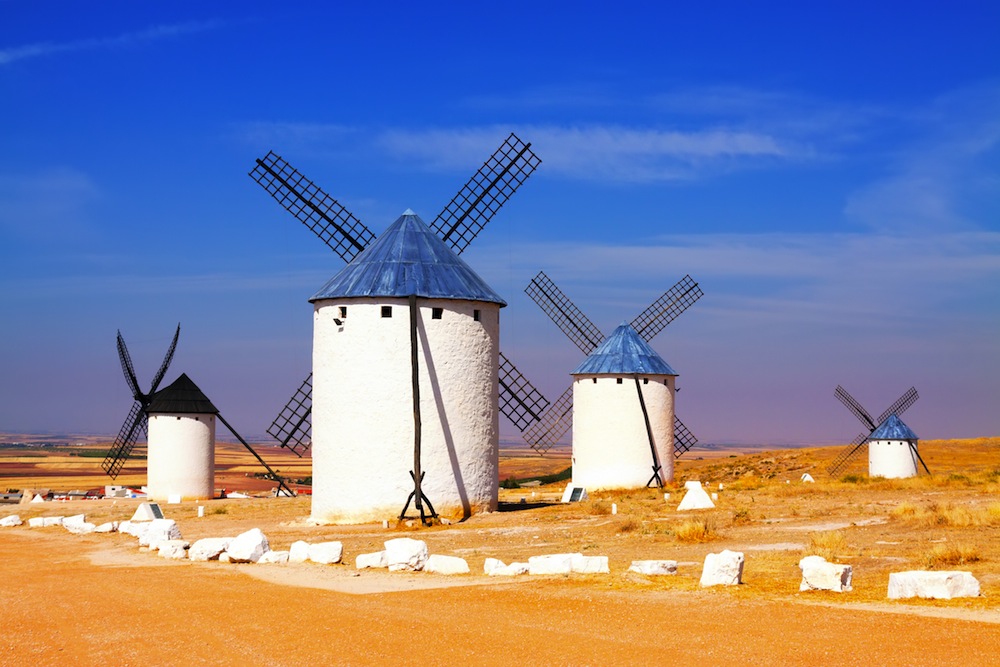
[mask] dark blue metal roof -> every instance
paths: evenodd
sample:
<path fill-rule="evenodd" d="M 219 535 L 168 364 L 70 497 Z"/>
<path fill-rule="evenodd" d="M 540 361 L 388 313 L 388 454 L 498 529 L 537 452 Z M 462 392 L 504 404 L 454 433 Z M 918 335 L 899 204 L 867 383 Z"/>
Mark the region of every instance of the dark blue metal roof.
<path fill-rule="evenodd" d="M 891 414 L 868 438 L 868 440 L 918 440 L 918 436 L 895 414 Z"/>
<path fill-rule="evenodd" d="M 502 308 L 507 304 L 412 211 L 408 210 L 382 234 L 321 288 L 309 301 L 349 297 L 407 297 L 411 295 L 428 298 L 457 299 L 498 303 Z"/>
<path fill-rule="evenodd" d="M 623 323 L 607 338 L 570 374 L 574 375 L 607 374 L 617 374 L 678 375 L 638 334 L 628 323 Z"/>
<path fill-rule="evenodd" d="M 200 389 L 187 375 L 182 373 L 172 384 L 154 394 L 147 409 L 147 413 L 215 414 L 219 412 L 216 408 Z"/>

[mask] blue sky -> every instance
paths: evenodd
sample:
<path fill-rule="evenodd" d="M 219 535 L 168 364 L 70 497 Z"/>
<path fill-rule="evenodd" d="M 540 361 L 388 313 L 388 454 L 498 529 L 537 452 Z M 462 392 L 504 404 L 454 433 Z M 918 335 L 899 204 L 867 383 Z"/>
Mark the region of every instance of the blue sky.
<path fill-rule="evenodd" d="M 178 321 L 183 334 L 167 381 L 186 371 L 243 434 L 259 435 L 310 367 L 312 293 L 343 265 L 246 176 L 255 159 L 273 148 L 379 233 L 409 206 L 429 221 L 511 130 L 529 142 L 544 163 L 463 257 L 510 303 L 502 313 L 502 348 L 551 399 L 560 395 L 581 355 L 521 291 L 538 270 L 544 271 L 607 333 L 690 272 L 707 295 L 651 342 L 679 374 L 678 414 L 703 442 L 846 443 L 860 426 L 832 395 L 838 382 L 877 414 L 912 384 L 922 396 L 904 418 L 922 438 L 1000 435 L 1000 6 L 995 3 L 706 3 L 674 8 L 663 3 L 503 3 L 381 3 L 23 2 L 0 2 L 0 430 L 116 432 L 131 403 L 113 344 L 120 327 L 144 385 L 155 371 Z"/>

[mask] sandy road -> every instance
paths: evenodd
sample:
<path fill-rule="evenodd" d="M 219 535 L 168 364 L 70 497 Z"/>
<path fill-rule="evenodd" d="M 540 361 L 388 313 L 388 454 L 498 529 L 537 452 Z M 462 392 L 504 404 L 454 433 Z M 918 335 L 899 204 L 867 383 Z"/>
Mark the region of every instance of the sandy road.
<path fill-rule="evenodd" d="M 321 566 L 304 564 L 278 584 L 246 575 L 251 566 L 167 562 L 127 547 L 58 532 L 39 537 L 22 529 L 0 532 L 0 651 L 8 664 L 125 665 L 171 665 L 430 664 L 631 665 L 656 663 L 734 665 L 994 665 L 1000 648 L 1000 624 L 824 605 L 752 600 L 737 593 L 711 590 L 697 592 L 610 588 L 598 578 L 534 579 L 511 583 L 353 594 L 309 587 L 311 569 L 322 586 Z M 336 577 L 352 577 L 349 568 L 340 565 Z"/>

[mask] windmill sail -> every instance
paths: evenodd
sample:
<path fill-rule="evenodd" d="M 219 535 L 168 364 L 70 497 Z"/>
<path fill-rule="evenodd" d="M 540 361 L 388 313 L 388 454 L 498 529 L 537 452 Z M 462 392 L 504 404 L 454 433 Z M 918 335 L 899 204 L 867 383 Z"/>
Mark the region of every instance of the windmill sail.
<path fill-rule="evenodd" d="M 585 354 L 590 354 L 606 337 L 586 316 L 555 284 L 545 273 L 540 271 L 529 283 L 525 290 L 528 295 L 572 342 Z"/>
<path fill-rule="evenodd" d="M 843 403 L 865 427 L 867 431 L 858 435 L 831 463 L 826 470 L 831 475 L 837 475 L 860 456 L 860 454 L 867 452 L 868 438 L 884 420 L 893 414 L 899 415 L 910 407 L 919 397 L 915 387 L 911 387 L 883 412 L 876 422 L 864 407 L 839 384 L 835 390 L 835 397 Z"/>
<path fill-rule="evenodd" d="M 300 457 L 311 447 L 311 423 L 309 419 L 311 412 L 311 406 L 312 374 L 310 373 L 276 417 L 268 428 L 266 432 L 280 442 L 281 446 L 289 449 Z"/>
<path fill-rule="evenodd" d="M 698 284 L 688 275 L 687 275 L 651 304 L 631 322 L 632 326 L 643 339 L 649 341 L 682 313 L 702 297 L 703 293 Z"/>

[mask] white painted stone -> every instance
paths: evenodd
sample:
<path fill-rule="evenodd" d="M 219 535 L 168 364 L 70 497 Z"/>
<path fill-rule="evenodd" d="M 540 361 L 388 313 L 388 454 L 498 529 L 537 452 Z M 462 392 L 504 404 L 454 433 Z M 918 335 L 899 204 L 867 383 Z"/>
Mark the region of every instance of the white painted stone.
<path fill-rule="evenodd" d="M 324 299 L 314 304 L 312 419 L 312 519 L 321 523 L 375 523 L 396 514 L 414 486 L 409 474 L 413 461 L 413 421 L 408 302 L 405 298 Z M 418 298 L 419 372 L 422 424 L 422 469 L 426 474 L 421 487 L 440 514 L 457 516 L 496 510 L 498 499 L 498 374 L 499 308 L 497 304 L 462 300 Z M 392 318 L 381 317 L 381 306 L 392 307 Z M 442 308 L 442 319 L 431 319 L 431 308 Z M 339 307 L 347 308 L 347 316 L 341 319 Z M 473 310 L 480 310 L 479 322 L 474 319 Z"/>
<path fill-rule="evenodd" d="M 714 492 L 710 494 L 711 499 L 713 502 L 713 503 L 718 500 L 718 493 Z"/>
<path fill-rule="evenodd" d="M 684 483 L 684 488 L 688 490 L 695 489 L 702 489 L 702 483 L 697 480 L 689 480 Z"/>
<path fill-rule="evenodd" d="M 343 554 L 343 544 L 338 541 L 329 541 L 309 545 L 308 556 L 310 561 L 321 564 L 335 564 L 340 562 Z"/>
<path fill-rule="evenodd" d="M 169 494 L 167 500 L 167 504 L 181 504 L 181 500 L 182 498 L 181 494 Z"/>
<path fill-rule="evenodd" d="M 181 539 L 172 539 L 159 542 L 157 550 L 160 557 L 177 560 L 187 558 L 188 554 L 189 543 Z"/>
<path fill-rule="evenodd" d="M 627 571 L 651 576 L 668 575 L 673 575 L 677 573 L 677 561 L 673 560 L 640 560 L 633 561 Z"/>
<path fill-rule="evenodd" d="M 848 565 L 830 563 L 820 556 L 807 556 L 800 560 L 799 565 L 802 572 L 802 580 L 800 584 L 800 591 L 819 590 L 828 590 L 838 592 L 852 591 L 852 567 Z"/>
<path fill-rule="evenodd" d="M 536 556 L 530 557 L 528 561 L 529 570 L 529 574 L 534 575 L 570 574 L 573 570 L 573 564 L 574 558 L 583 556 L 578 553 L 568 553 L 566 554 L 559 554 Z"/>
<path fill-rule="evenodd" d="M 529 570 L 529 563 L 515 562 L 505 566 L 501 561 L 496 561 L 500 565 L 495 565 L 485 573 L 489 576 L 516 576 L 528 574 Z M 486 566 L 484 563 L 484 570 L 486 570 Z M 487 559 L 490 560 L 497 560 L 495 559 Z"/>
<path fill-rule="evenodd" d="M 202 561 L 219 560 L 221 555 L 225 552 L 227 548 L 234 538 L 230 537 L 218 537 L 214 538 L 205 538 L 195 541 L 191 546 L 188 556 L 191 561 Z"/>
<path fill-rule="evenodd" d="M 289 551 L 289 562 L 296 563 L 301 563 L 307 561 L 309 557 L 309 543 L 301 540 L 291 543 Z"/>
<path fill-rule="evenodd" d="M 359 554 L 356 558 L 355 569 L 376 568 L 388 568 L 388 563 L 385 550 L 379 552 L 363 554 Z"/>
<path fill-rule="evenodd" d="M 231 556 L 226 552 L 224 552 L 219 555 L 218 560 L 221 563 L 228 563 L 232 562 Z"/>
<path fill-rule="evenodd" d="M 146 546 L 152 549 L 157 549 L 160 543 L 169 540 L 178 540 L 182 538 L 179 528 L 174 520 L 170 519 L 156 519 L 148 523 L 139 537 L 139 546 Z"/>
<path fill-rule="evenodd" d="M 289 562 L 289 551 L 266 551 L 257 562 L 260 564 L 285 564 Z"/>
<path fill-rule="evenodd" d="M 64 517 L 59 516 L 55 517 L 43 517 L 43 527 L 61 526 L 64 519 Z"/>
<path fill-rule="evenodd" d="M 561 502 L 564 503 L 570 503 L 575 489 L 580 489 L 580 492 L 577 498 L 577 501 L 586 501 L 589 497 L 587 490 L 582 486 L 571 482 L 565 487 Z"/>
<path fill-rule="evenodd" d="M 423 568 L 423 571 L 433 573 L 447 575 L 466 574 L 471 573 L 467 561 L 459 557 L 434 554 L 430 554 Z"/>
<path fill-rule="evenodd" d="M 39 528 L 45 526 L 45 519 L 42 517 L 32 517 L 34 518 L 29 518 L 28 522 L 29 528 Z"/>
<path fill-rule="evenodd" d="M 720 553 L 709 553 L 705 559 L 700 584 L 704 587 L 719 585 L 737 585 L 741 583 L 744 564 L 744 553 L 725 550 Z"/>
<path fill-rule="evenodd" d="M 62 525 L 68 532 L 75 534 L 88 534 L 94 532 L 96 526 L 92 523 L 86 521 L 85 515 L 81 514 L 63 518 Z"/>
<path fill-rule="evenodd" d="M 256 527 L 239 535 L 232 540 L 226 549 L 230 562 L 238 563 L 257 562 L 263 554 L 269 550 L 268 540 L 261 530 Z"/>
<path fill-rule="evenodd" d="M 30 502 L 33 503 L 41 503 L 45 502 L 45 500 L 40 494 L 36 494 L 32 499 Z"/>
<path fill-rule="evenodd" d="M 888 599 L 895 599 L 916 597 L 938 599 L 951 599 L 961 597 L 978 597 L 980 593 L 980 584 L 970 572 L 958 571 L 905 571 L 907 572 L 890 573 L 888 585 Z"/>
<path fill-rule="evenodd" d="M 119 524 L 119 522 L 115 521 L 109 521 L 111 522 L 106 522 L 99 525 L 95 528 L 94 532 L 99 533 L 110 533 L 117 532 Z"/>
<path fill-rule="evenodd" d="M 710 509 L 715 507 L 714 503 L 707 493 L 702 487 L 700 482 L 696 481 L 690 481 L 685 483 L 686 492 L 677 509 L 679 511 L 685 511 L 701 509 Z"/>
<path fill-rule="evenodd" d="M 572 572 L 589 574 L 598 573 L 605 574 L 610 572 L 608 562 L 608 557 L 604 556 L 586 556 L 579 554 L 574 554 L 571 564 Z"/>
<path fill-rule="evenodd" d="M 428 551 L 426 542 L 409 538 L 397 538 L 389 540 L 384 543 L 389 571 L 417 571 L 422 570 L 428 557 Z"/>
<path fill-rule="evenodd" d="M 491 557 L 487 557 L 484 562 L 484 574 L 489 575 L 491 571 L 499 567 L 500 568 L 507 566 L 501 560 Z"/>
<path fill-rule="evenodd" d="M 146 502 L 142 502 L 137 508 L 130 520 L 132 522 L 137 522 L 152 521 L 158 518 L 154 513 L 150 503 Z"/>
<path fill-rule="evenodd" d="M 14 527 L 22 525 L 23 523 L 18 515 L 9 515 L 0 520 L 0 527 Z"/>
<path fill-rule="evenodd" d="M 166 413 L 150 413 L 148 419 L 147 456 L 147 493 L 150 499 L 165 501 L 169 503 L 180 502 L 181 498 L 194 499 L 208 499 L 214 496 L 214 474 L 216 414 Z"/>
<path fill-rule="evenodd" d="M 653 463 L 646 423 L 640 408 L 634 380 L 626 377 L 620 385 L 616 375 L 573 375 L 573 433 L 572 444 L 573 464 L 572 477 L 573 483 L 591 490 L 645 487 L 651 476 Z M 648 375 L 639 380 L 661 469 L 660 474 L 663 482 L 672 482 L 674 475 L 674 376 Z M 641 383 L 647 377 L 649 383 Z"/>
<path fill-rule="evenodd" d="M 815 481 L 813 477 L 808 473 L 805 473 L 801 476 L 800 481 L 804 483 L 814 483 Z"/>

